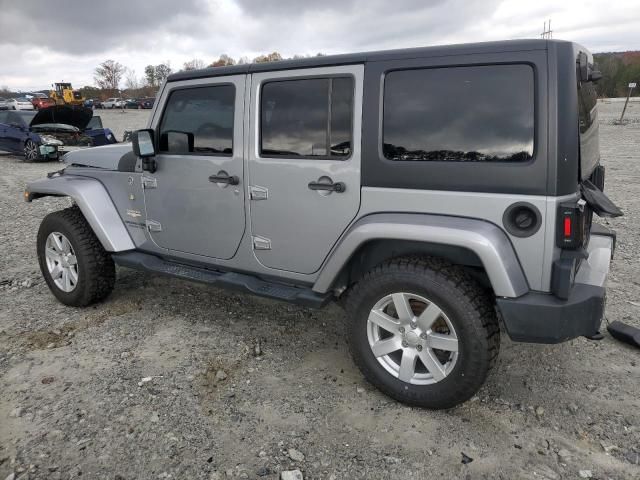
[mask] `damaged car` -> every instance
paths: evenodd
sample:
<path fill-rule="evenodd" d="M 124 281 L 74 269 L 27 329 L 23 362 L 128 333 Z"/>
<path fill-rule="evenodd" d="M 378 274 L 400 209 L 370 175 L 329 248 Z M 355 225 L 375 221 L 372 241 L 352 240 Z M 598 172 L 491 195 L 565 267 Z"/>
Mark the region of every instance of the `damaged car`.
<path fill-rule="evenodd" d="M 93 110 L 86 108 L 74 108 L 67 106 L 54 106 L 36 111 L 0 111 L 0 150 L 24 155 L 25 161 L 30 162 L 41 160 L 57 159 L 61 155 L 70 151 L 95 146 L 117 143 L 112 131 L 103 127 L 99 117 L 93 117 Z"/>

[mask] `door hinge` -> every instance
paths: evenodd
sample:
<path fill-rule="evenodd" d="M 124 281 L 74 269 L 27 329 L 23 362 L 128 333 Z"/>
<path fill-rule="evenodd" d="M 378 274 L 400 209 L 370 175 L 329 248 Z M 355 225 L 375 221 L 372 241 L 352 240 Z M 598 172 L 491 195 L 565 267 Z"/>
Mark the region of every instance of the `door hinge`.
<path fill-rule="evenodd" d="M 271 250 L 271 240 L 265 237 L 255 236 L 252 237 L 253 242 L 253 246 L 254 250 Z"/>
<path fill-rule="evenodd" d="M 149 231 L 152 232 L 158 232 L 162 231 L 162 227 L 160 222 L 153 220 L 146 220 L 146 225 Z"/>
<path fill-rule="evenodd" d="M 265 187 L 258 186 L 252 185 L 253 186 L 249 186 L 249 191 L 250 199 L 253 200 L 259 201 L 260 200 L 264 200 L 268 199 L 268 189 Z"/>
<path fill-rule="evenodd" d="M 157 188 L 157 179 L 155 178 L 143 176 L 141 177 L 142 185 L 143 189 L 150 189 Z"/>

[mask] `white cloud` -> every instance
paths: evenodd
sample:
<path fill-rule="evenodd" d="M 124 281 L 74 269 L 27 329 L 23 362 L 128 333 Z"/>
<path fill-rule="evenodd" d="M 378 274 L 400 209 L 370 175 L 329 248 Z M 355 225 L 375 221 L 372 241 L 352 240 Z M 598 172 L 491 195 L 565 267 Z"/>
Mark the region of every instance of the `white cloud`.
<path fill-rule="evenodd" d="M 26 90 L 46 88 L 53 82 L 64 80 L 80 86 L 93 84 L 93 71 L 98 64 L 107 59 L 113 59 L 142 75 L 145 65 L 169 61 L 175 70 L 191 58 L 202 58 L 207 64 L 224 52 L 233 57 L 246 56 L 250 58 L 276 50 L 289 57 L 294 54 L 337 53 L 438 44 L 539 37 L 545 20 L 551 19 L 555 38 L 577 41 L 596 52 L 640 49 L 640 2 L 636 0 L 619 0 L 614 3 L 601 0 L 539 0 L 535 2 L 516 0 L 395 0 L 332 0 L 309 2 L 289 0 L 161 0 L 151 3 L 145 0 L 111 0 L 108 5 L 80 0 L 67 0 L 58 8 L 51 8 L 48 0 L 32 0 L 28 3 L 11 0 L 0 0 L 0 85 Z"/>

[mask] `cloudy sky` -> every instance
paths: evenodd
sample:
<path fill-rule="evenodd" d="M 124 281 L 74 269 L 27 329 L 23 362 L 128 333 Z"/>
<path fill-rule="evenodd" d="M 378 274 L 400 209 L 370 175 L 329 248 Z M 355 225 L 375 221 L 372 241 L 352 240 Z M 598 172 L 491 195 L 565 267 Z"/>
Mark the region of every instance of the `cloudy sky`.
<path fill-rule="evenodd" d="M 169 62 L 175 72 L 189 59 L 199 58 L 209 63 L 223 53 L 236 58 L 243 56 L 251 58 L 266 52 L 278 51 L 286 57 L 294 54 L 339 53 L 382 49 L 505 39 L 539 37 L 545 20 L 552 19 L 553 37 L 581 42 L 594 52 L 632 50 L 640 50 L 640 0 L 275 0 L 111 0 L 99 2 L 91 0 L 0 0 L 0 86 L 26 90 L 47 88 L 54 81 L 70 81 L 77 87 L 94 84 L 93 69 L 106 58 L 116 60 L 142 77 L 145 65 Z"/>

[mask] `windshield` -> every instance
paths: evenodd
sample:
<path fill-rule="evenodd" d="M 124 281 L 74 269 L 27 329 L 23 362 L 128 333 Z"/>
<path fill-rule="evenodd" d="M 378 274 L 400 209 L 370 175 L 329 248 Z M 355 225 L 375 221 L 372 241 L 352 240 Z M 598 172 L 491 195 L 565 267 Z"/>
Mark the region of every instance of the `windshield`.
<path fill-rule="evenodd" d="M 87 130 L 92 129 L 102 129 L 103 127 L 100 116 L 93 116 L 89 122 L 86 128 Z"/>
<path fill-rule="evenodd" d="M 37 111 L 36 111 L 30 110 L 32 111 L 20 111 L 12 112 L 21 117 L 23 121 L 26 125 L 29 125 L 37 113 Z"/>
<path fill-rule="evenodd" d="M 16 99 L 19 102 L 30 102 L 30 100 L 28 98 L 24 97 L 20 97 Z"/>

